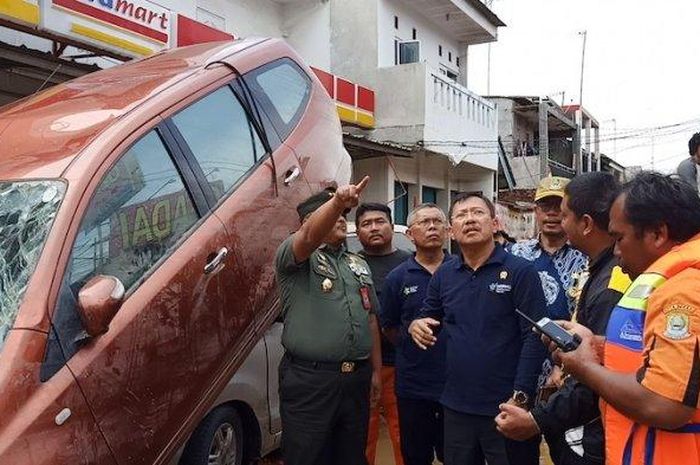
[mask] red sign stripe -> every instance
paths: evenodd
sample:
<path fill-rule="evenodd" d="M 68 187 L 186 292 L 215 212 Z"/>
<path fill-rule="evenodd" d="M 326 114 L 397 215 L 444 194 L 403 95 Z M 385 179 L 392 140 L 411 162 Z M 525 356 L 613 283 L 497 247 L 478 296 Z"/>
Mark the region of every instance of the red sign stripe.
<path fill-rule="evenodd" d="M 358 85 L 358 107 L 371 113 L 373 113 L 375 108 L 375 95 L 373 90 Z"/>
<path fill-rule="evenodd" d="M 168 43 L 168 35 L 164 33 L 151 29 L 143 25 L 126 19 L 109 12 L 103 9 L 84 4 L 76 0 L 53 0 L 54 4 L 117 26 L 135 32 L 163 43 Z M 168 15 L 168 21 L 171 19 Z"/>
<path fill-rule="evenodd" d="M 355 84 L 342 78 L 336 77 L 336 88 L 337 92 L 336 99 L 340 102 L 347 104 L 351 106 L 356 106 L 355 91 Z"/>
<path fill-rule="evenodd" d="M 234 36 L 223 31 L 216 29 L 205 24 L 182 15 L 178 14 L 177 17 L 178 22 L 177 33 L 177 46 L 183 46 L 209 42 L 228 40 L 233 40 Z"/>
<path fill-rule="evenodd" d="M 316 75 L 321 83 L 328 93 L 331 98 L 335 98 L 334 91 L 334 76 L 331 74 L 316 68 L 312 67 L 312 70 Z"/>

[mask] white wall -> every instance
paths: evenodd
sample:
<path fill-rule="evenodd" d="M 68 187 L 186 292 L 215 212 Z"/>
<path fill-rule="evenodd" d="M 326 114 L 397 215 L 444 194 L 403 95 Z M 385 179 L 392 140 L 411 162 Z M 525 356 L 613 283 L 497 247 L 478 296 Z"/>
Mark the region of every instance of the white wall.
<path fill-rule="evenodd" d="M 331 9 L 330 2 L 318 0 L 306 0 L 284 4 L 282 8 L 282 28 L 283 38 L 303 57 L 307 64 L 327 71 L 331 71 L 331 40 L 330 13 Z"/>
<path fill-rule="evenodd" d="M 354 82 L 371 88 L 376 91 L 377 68 L 375 59 L 377 52 L 377 0 L 330 0 L 330 20 L 331 42 L 330 55 L 331 65 L 329 71 Z"/>
<path fill-rule="evenodd" d="M 403 0 L 378 0 L 378 67 L 394 66 L 394 39 L 407 40 L 412 40 L 412 29 L 416 28 L 417 34 L 416 39 L 421 42 L 421 61 L 427 61 L 434 69 L 439 69 L 440 65 L 444 65 L 457 74 L 459 70 L 456 63 L 456 57 L 460 55 L 460 43 L 446 34 L 435 24 Z M 398 16 L 399 26 L 398 30 L 394 28 L 394 16 Z M 443 53 L 441 58 L 438 53 L 438 45 L 442 45 Z M 452 62 L 448 61 L 449 53 L 452 53 Z M 460 57 L 460 69 L 463 64 Z"/>
<path fill-rule="evenodd" d="M 196 0 L 196 7 L 200 10 L 194 12 L 195 19 L 201 20 L 203 14 L 212 13 L 223 18 L 225 22 L 225 30 L 237 37 L 263 36 L 276 37 L 282 37 L 282 7 L 278 4 L 269 0 Z M 169 2 L 181 5 L 180 10 L 187 14 L 183 5 L 194 2 L 176 1 Z"/>

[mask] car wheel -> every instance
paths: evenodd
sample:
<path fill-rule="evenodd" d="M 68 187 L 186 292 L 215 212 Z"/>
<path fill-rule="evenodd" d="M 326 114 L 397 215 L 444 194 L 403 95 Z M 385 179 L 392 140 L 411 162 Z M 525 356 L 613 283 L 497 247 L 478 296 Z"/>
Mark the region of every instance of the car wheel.
<path fill-rule="evenodd" d="M 210 412 L 196 428 L 186 446 L 179 465 L 241 465 L 243 461 L 243 429 L 242 422 L 235 408 L 231 406 L 221 406 Z"/>

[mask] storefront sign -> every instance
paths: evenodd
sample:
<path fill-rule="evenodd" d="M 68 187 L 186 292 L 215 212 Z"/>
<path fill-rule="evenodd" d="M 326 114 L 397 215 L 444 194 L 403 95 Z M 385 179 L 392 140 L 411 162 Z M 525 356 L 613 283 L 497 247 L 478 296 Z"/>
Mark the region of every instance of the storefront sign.
<path fill-rule="evenodd" d="M 0 18 L 11 22 L 15 22 L 23 25 L 36 26 L 39 22 L 39 7 L 38 0 L 0 0 Z"/>
<path fill-rule="evenodd" d="M 149 55 L 169 46 L 172 28 L 171 23 L 172 14 L 169 10 L 147 0 L 42 0 L 43 12 L 41 23 L 42 28 L 69 38 L 124 55 L 137 57 Z"/>

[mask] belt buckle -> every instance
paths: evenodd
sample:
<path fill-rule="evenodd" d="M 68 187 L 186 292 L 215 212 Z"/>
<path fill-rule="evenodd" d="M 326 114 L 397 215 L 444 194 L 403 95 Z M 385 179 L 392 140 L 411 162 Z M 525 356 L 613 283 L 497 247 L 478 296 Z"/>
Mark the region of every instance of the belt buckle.
<path fill-rule="evenodd" d="M 342 362 L 341 367 L 341 372 L 344 373 L 350 373 L 354 371 L 355 367 L 355 363 L 353 362 L 345 361 L 347 362 Z"/>

